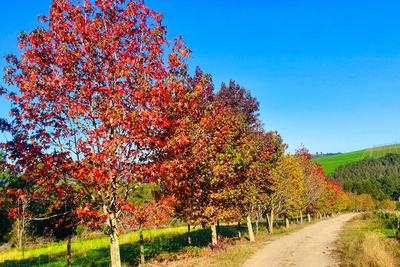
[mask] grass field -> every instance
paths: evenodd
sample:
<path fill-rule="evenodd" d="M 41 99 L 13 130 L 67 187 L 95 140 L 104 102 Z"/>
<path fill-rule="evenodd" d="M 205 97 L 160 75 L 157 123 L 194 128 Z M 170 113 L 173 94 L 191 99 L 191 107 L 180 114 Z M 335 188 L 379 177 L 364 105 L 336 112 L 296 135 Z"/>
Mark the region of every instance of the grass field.
<path fill-rule="evenodd" d="M 381 157 L 389 153 L 393 153 L 400 154 L 400 144 L 393 144 L 395 145 L 384 146 L 366 149 L 332 156 L 316 159 L 312 161 L 322 165 L 324 170 L 326 174 L 334 172 L 336 168 L 342 165 L 356 161 L 362 160 L 364 158 L 368 156 L 376 158 Z"/>
<path fill-rule="evenodd" d="M 25 251 L 25 259 L 22 258 L 22 251 L 19 249 L 14 249 L 5 253 L 0 253 L 0 266 L 65 266 L 66 260 L 66 242 L 59 242 L 38 247 Z M 147 259 L 154 259 L 159 256 L 171 254 L 178 252 L 188 246 L 187 241 L 187 225 L 181 227 L 177 227 L 153 230 L 147 230 L 143 231 L 143 236 L 145 240 L 145 254 Z M 101 236 L 93 239 L 81 239 L 76 242 L 72 242 L 72 266 L 109 266 L 110 256 L 109 248 L 110 242 L 109 237 L 105 236 Z M 121 260 L 124 266 L 137 266 L 139 262 L 140 249 L 138 232 L 132 232 L 120 236 L 120 246 Z M 191 237 L 193 244 L 200 247 L 207 246 L 211 235 L 211 230 L 198 228 L 192 231 Z M 236 235 L 236 230 L 232 227 L 221 227 L 221 234 L 230 237 Z"/>
<path fill-rule="evenodd" d="M 204 229 L 200 227 L 191 230 L 191 234 L 192 246 L 188 245 L 187 226 L 177 227 L 143 231 L 146 262 L 147 260 L 165 259 L 181 253 L 188 253 L 191 255 L 197 255 L 201 254 L 202 249 L 207 248 L 211 240 L 211 230 L 208 228 Z M 66 262 L 66 242 L 58 242 L 27 249 L 23 259 L 21 249 L 13 249 L 6 252 L 0 253 L 0 266 L 15 267 L 51 266 L 58 267 L 65 266 Z M 90 239 L 81 239 L 72 243 L 72 266 L 83 266 L 87 267 L 96 266 L 109 266 L 110 260 L 110 253 L 109 249 L 110 241 L 107 236 L 101 236 Z M 137 266 L 139 262 L 140 253 L 139 238 L 139 232 L 132 232 L 120 236 L 120 245 L 121 259 L 123 266 Z M 233 225 L 221 225 L 220 230 L 220 234 L 228 238 L 237 239 L 237 224 Z M 242 226 L 241 229 L 243 236 L 247 236 L 247 227 Z M 260 228 L 265 229 L 265 222 L 260 223 Z M 276 234 L 283 233 L 278 230 Z M 280 225 L 284 224 L 283 220 Z"/>

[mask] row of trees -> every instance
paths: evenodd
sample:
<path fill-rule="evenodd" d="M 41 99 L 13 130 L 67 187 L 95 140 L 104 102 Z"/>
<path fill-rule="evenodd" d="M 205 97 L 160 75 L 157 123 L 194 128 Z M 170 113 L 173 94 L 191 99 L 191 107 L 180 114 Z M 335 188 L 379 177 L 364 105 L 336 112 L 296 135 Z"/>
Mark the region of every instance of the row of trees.
<path fill-rule="evenodd" d="M 396 208 L 396 202 L 391 200 L 385 199 L 381 201 L 378 201 L 368 194 L 358 194 L 355 192 L 350 192 L 349 191 L 348 196 L 347 210 L 352 211 L 371 211 L 375 209 L 391 210 L 395 210 Z"/>
<path fill-rule="evenodd" d="M 308 212 L 308 220 L 310 221 L 310 213 L 331 213 L 338 212 L 346 208 L 347 196 L 342 190 L 340 185 L 337 181 L 329 179 L 323 172 L 321 165 L 311 162 L 311 156 L 305 148 L 300 148 L 294 156 L 290 155 L 283 156 L 271 174 L 273 178 L 273 186 L 270 194 L 266 196 L 266 209 L 269 213 L 269 232 L 273 231 L 272 225 L 274 216 L 282 214 L 286 217 L 300 215 L 301 221 L 303 217 L 302 211 Z"/>
<path fill-rule="evenodd" d="M 18 36 L 19 46 L 23 51 L 20 58 L 13 55 L 5 56 L 8 63 L 4 80 L 11 86 L 18 88 L 18 92 L 1 88 L 1 93 L 11 100 L 12 108 L 10 115 L 13 121 L 1 120 L 0 127 L 11 139 L 1 144 L 4 151 L 3 170 L 11 177 L 20 177 L 27 186 L 22 188 L 6 188 L 2 202 L 17 203 L 39 203 L 51 213 L 29 213 L 20 205 L 10 206 L 9 215 L 16 218 L 57 219 L 57 223 L 72 227 L 79 223 L 97 227 L 111 238 L 111 266 L 120 266 L 119 245 L 119 234 L 128 229 L 138 230 L 165 222 L 169 216 L 179 217 L 193 225 L 212 226 L 212 244 L 217 244 L 216 225 L 219 221 L 227 222 L 247 219 L 250 239 L 254 240 L 251 224 L 251 215 L 268 213 L 271 232 L 274 218 L 278 213 L 287 216 L 300 212 L 332 213 L 345 208 L 347 197 L 337 182 L 326 177 L 319 165 L 312 163 L 310 154 L 303 147 L 293 156 L 284 154 L 286 148 L 277 132 L 265 132 L 257 114 L 259 104 L 249 92 L 232 81 L 228 85 L 222 84 L 220 91 L 215 94 L 211 76 L 196 69 L 195 75 L 189 75 L 186 59 L 190 57 L 191 52 L 180 37 L 167 41 L 162 15 L 148 9 L 142 1 L 107 0 L 77 3 L 66 0 L 53 0 L 49 17 L 39 16 L 47 27 L 37 29 L 28 34 L 22 33 Z M 138 204 L 133 196 L 143 184 L 154 184 L 158 189 L 152 201 Z"/>

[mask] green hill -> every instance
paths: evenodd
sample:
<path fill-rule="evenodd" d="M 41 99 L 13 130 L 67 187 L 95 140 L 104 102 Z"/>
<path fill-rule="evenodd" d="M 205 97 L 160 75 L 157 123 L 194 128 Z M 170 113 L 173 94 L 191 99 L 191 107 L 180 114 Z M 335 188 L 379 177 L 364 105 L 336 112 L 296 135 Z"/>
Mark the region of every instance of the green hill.
<path fill-rule="evenodd" d="M 400 144 L 396 144 L 394 145 L 382 146 L 351 152 L 338 155 L 321 158 L 312 160 L 314 162 L 321 164 L 326 174 L 334 172 L 336 168 L 340 166 L 340 165 L 344 165 L 351 162 L 359 161 L 368 156 L 376 158 L 381 157 L 389 153 L 393 153 L 400 154 Z"/>

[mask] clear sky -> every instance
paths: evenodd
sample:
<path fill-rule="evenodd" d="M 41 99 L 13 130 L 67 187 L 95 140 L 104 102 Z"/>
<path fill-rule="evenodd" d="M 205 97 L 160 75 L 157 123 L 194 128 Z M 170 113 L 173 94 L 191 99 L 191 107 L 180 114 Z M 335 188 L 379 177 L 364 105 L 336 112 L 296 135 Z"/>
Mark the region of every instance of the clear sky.
<path fill-rule="evenodd" d="M 289 146 L 288 151 L 292 152 L 302 143 L 312 152 L 347 152 L 400 141 L 400 1 L 355 1 L 349 0 L 299 1 L 275 0 L 271 1 L 217 0 L 189 1 L 177 0 L 147 0 L 146 4 L 155 11 L 163 13 L 169 36 L 183 35 L 184 39 L 194 53 L 189 62 L 192 72 L 198 65 L 204 72 L 212 74 L 217 91 L 222 81 L 228 83 L 232 78 L 260 101 L 260 117 L 267 130 L 277 130 Z M 0 0 L 0 57 L 10 53 L 19 54 L 17 46 L 17 34 L 24 30 L 29 32 L 39 25 L 37 21 L 37 14 L 48 15 L 51 0 L 30 1 L 26 0 Z M 6 117 L 10 107 L 9 102 L 0 99 L 0 117 Z M 4 69 L 5 61 L 0 59 L 0 70 Z"/>

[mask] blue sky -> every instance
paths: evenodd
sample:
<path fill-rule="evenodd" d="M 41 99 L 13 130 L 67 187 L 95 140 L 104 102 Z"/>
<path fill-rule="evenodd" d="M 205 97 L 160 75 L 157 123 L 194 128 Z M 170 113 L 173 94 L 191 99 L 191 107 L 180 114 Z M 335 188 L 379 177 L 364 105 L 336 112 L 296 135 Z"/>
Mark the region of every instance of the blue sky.
<path fill-rule="evenodd" d="M 183 35 L 184 39 L 194 53 L 189 62 L 192 72 L 198 65 L 206 74 L 211 72 L 217 91 L 222 83 L 233 79 L 252 93 L 260 102 L 260 117 L 267 130 L 277 130 L 289 146 L 288 151 L 292 152 L 302 143 L 312 152 L 348 152 L 387 143 L 400 142 L 400 15 L 400 1 L 394 1 L 274 1 L 203 0 L 199 1 L 165 0 L 147 0 L 145 4 L 154 10 L 163 13 L 169 36 Z M 15 37 L 23 30 L 30 31 L 38 25 L 37 14 L 49 14 L 50 0 L 31 1 L 21 0 L 0 0 L 0 57 L 10 53 L 19 54 Z M 6 117 L 11 105 L 1 98 L 0 103 L 1 117 Z M 0 70 L 4 68 L 5 62 L 2 58 L 0 62 Z"/>

